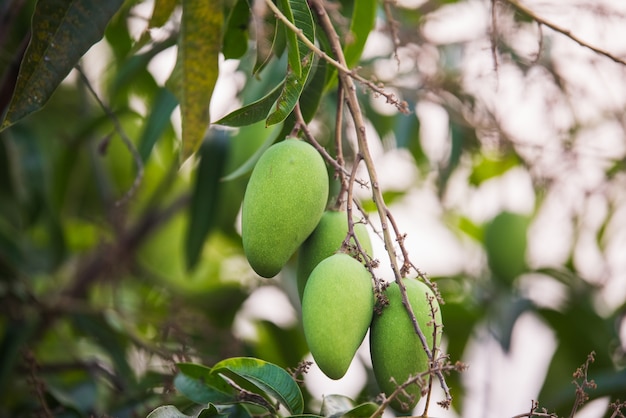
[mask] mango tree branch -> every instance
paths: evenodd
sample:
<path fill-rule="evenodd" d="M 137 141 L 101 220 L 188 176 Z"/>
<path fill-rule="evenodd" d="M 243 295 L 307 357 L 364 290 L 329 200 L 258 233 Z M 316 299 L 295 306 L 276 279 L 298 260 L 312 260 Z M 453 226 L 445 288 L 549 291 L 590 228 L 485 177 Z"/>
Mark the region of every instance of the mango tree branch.
<path fill-rule="evenodd" d="M 507 3 L 520 12 L 528 16 L 539 24 L 547 27 L 569 38 L 583 47 L 591 50 L 596 53 L 604 56 L 619 64 L 626 65 L 626 60 L 618 57 L 607 51 L 598 47 L 596 47 L 583 40 L 574 34 L 569 30 L 558 25 L 538 15 L 531 9 L 517 0 L 499 0 Z"/>
<path fill-rule="evenodd" d="M 407 296 L 405 287 L 402 281 L 403 275 L 397 264 L 398 258 L 388 224 L 391 215 L 386 206 L 379 185 L 374 163 L 370 152 L 366 135 L 366 128 L 353 80 L 353 73 L 347 67 L 338 35 L 323 5 L 319 0 L 313 0 L 309 3 L 317 15 L 318 22 L 327 35 L 331 48 L 343 70 L 338 71 L 339 78 L 345 95 L 348 109 L 354 122 L 360 157 L 364 162 L 370 178 L 372 190 L 372 196 L 379 214 L 384 241 L 396 282 L 401 292 L 403 304 L 408 313 L 414 328 L 431 363 L 434 363 L 435 359 L 424 334 L 421 330 Z M 446 397 L 447 402 L 452 399 L 443 375 L 440 369 L 436 373 Z M 401 239 L 398 239 L 400 245 L 402 245 Z"/>
<path fill-rule="evenodd" d="M 271 0 L 265 0 L 265 2 L 279 20 L 290 30 L 294 32 L 297 36 L 310 50 L 336 68 L 340 74 L 347 74 L 373 91 L 378 94 L 385 97 L 388 103 L 394 105 L 401 113 L 409 114 L 408 104 L 404 101 L 398 99 L 393 93 L 389 93 L 380 86 L 361 76 L 353 70 L 349 69 L 344 61 L 340 62 L 332 58 L 319 48 L 304 35 L 301 29 L 294 25 L 278 8 Z"/>

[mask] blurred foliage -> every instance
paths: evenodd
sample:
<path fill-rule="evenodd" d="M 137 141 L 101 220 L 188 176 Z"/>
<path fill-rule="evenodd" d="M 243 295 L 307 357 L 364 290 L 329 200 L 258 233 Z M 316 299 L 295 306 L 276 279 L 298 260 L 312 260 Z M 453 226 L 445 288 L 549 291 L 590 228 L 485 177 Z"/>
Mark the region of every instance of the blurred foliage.
<path fill-rule="evenodd" d="M 0 277 L 0 416 L 89 417 L 162 417 L 231 415 L 248 416 L 265 411 L 267 399 L 277 399 L 292 415 L 359 416 L 374 414 L 378 391 L 370 373 L 355 401 L 336 393 L 320 400 L 288 378 L 308 352 L 299 322 L 293 265 L 271 281 L 256 277 L 245 261 L 237 221 L 248 175 L 261 152 L 294 129 L 296 103 L 318 139 L 332 154 L 337 105 L 337 69 L 315 56 L 269 12 L 259 16 L 262 1 L 88 1 L 10 0 L 0 5 Z M 329 3 L 329 12 L 341 35 L 349 67 L 391 89 L 409 105 L 409 115 L 382 109 L 367 87 L 359 91 L 365 116 L 373 128 L 370 140 L 385 152 L 405 150 L 416 173 L 409 186 L 387 187 L 383 194 L 391 209 L 407 201 L 415 190 L 429 190 L 436 199 L 441 220 L 471 255 L 458 273 L 433 278 L 442 293 L 446 349 L 452 361 L 464 360 L 469 346 L 485 328 L 507 355 L 513 346 L 519 317 L 531 313 L 555 334 L 556 344 L 538 399 L 540 406 L 565 417 L 577 401 L 571 374 L 595 351 L 588 375 L 598 386 L 587 395 L 615 402 L 626 394 L 626 360 L 623 333 L 626 300 L 606 303 L 607 288 L 625 277 L 611 259 L 623 252 L 625 159 L 624 140 L 597 158 L 603 162 L 594 174 L 598 180 L 573 197 L 560 194 L 578 184 L 587 150 L 581 134 L 604 123 L 623 127 L 621 104 L 587 118 L 577 116 L 574 103 L 585 105 L 585 91 L 565 74 L 562 55 L 552 54 L 552 35 L 536 31 L 536 17 L 510 6 L 512 1 L 493 2 L 497 25 L 492 39 L 436 40 L 424 35 L 423 26 L 434 16 L 476 2 L 428 0 L 417 6 L 385 9 L 391 2 L 341 0 Z M 546 127 L 557 157 L 548 160 L 548 145 L 521 141 L 522 134 L 504 123 L 484 91 L 473 89 L 461 58 L 493 48 L 492 74 L 518 74 L 517 82 L 531 84 L 535 75 L 547 93 L 548 110 L 565 101 L 573 115 L 567 127 Z M 530 210 L 519 212 L 502 204 L 471 212 L 468 201 L 514 172 L 524 172 L 534 195 Z M 529 262 L 533 235 L 556 200 L 564 204 L 557 218 L 573 228 L 572 234 L 547 238 L 565 244 L 566 256 L 554 265 Z M 304 1 L 278 1 L 310 40 L 332 56 L 330 45 Z M 284 321 L 252 316 L 248 304 L 267 287 L 277 291 L 293 304 L 293 311 L 278 314 Z M 424 102 L 444 113 L 446 133 L 439 155 L 425 133 Z M 236 396 L 217 377 L 225 375 L 260 398 L 246 406 L 222 407 Z M 452 408 L 463 416 L 467 385 L 462 375 L 451 374 L 448 383 L 454 396 Z M 537 280 L 560 287 L 560 302 L 545 303 L 528 290 Z M 541 40 L 537 58 L 515 41 L 521 32 Z M 395 46 L 372 51 L 365 47 L 373 32 Z M 590 230 L 588 219 L 592 202 L 601 202 L 600 218 Z M 583 266 L 588 251 L 598 253 L 592 274 Z M 231 97 L 220 88 L 219 75 L 237 91 Z M 209 115 L 228 113 L 220 125 L 209 123 Z M 621 63 L 610 62 L 615 79 L 624 73 Z M 164 64 L 173 50 L 179 51 L 176 66 Z M 372 213 L 376 205 L 365 197 L 361 206 Z M 463 203 L 451 196 L 462 188 Z M 502 185 L 495 197 L 508 193 Z M 535 395 L 520 393 L 528 402 Z"/>

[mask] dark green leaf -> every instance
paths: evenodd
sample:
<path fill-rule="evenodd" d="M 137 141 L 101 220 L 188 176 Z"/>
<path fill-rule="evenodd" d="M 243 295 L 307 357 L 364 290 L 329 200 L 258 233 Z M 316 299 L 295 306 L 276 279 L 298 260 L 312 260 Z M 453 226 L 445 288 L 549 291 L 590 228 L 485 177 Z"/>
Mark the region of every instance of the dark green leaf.
<path fill-rule="evenodd" d="M 229 137 L 225 131 L 213 131 L 211 135 L 205 140 L 199 151 L 200 162 L 196 171 L 195 182 L 189 210 L 189 224 L 186 235 L 185 255 L 187 269 L 193 269 L 198 261 L 206 238 L 214 226 L 219 205 L 218 196 L 224 167 L 226 163 L 229 146 Z"/>
<path fill-rule="evenodd" d="M 242 57 L 245 53 L 247 49 L 248 37 L 248 28 L 250 16 L 250 10 L 247 0 L 236 0 L 236 1 L 229 14 L 226 26 L 223 42 L 223 47 L 222 51 L 225 59 L 234 59 Z"/>
<path fill-rule="evenodd" d="M 161 88 L 152 103 L 151 110 L 144 125 L 142 132 L 139 138 L 138 147 L 138 151 L 143 161 L 146 162 L 151 153 L 154 146 L 161 136 L 170 122 L 170 116 L 178 104 L 178 102 L 173 94 L 167 88 Z"/>
<path fill-rule="evenodd" d="M 302 394 L 299 387 L 290 374 L 283 369 L 273 364 L 259 359 L 245 357 L 231 358 L 220 362 L 213 367 L 212 373 L 226 374 L 229 378 L 236 379 L 238 383 L 243 379 L 261 390 L 254 392 L 264 397 L 266 392 L 287 408 L 288 411 L 293 414 L 299 414 L 303 412 L 304 405 Z"/>
<path fill-rule="evenodd" d="M 235 127 L 247 126 L 265 119 L 279 96 L 284 87 L 284 83 L 281 83 L 261 99 L 244 106 L 230 113 L 214 123 L 214 124 Z"/>
<path fill-rule="evenodd" d="M 4 129 L 26 116 L 40 109 L 89 48 L 102 38 L 106 25 L 122 4 L 122 0 L 99 1 L 95 0 L 39 0 L 37 4 L 32 21 L 32 36 L 21 65 L 13 97 L 0 129 Z"/>
<path fill-rule="evenodd" d="M 288 61 L 290 69 L 296 77 L 300 78 L 302 74 L 302 66 L 301 59 L 300 42 L 295 32 L 286 27 L 285 27 L 288 52 Z M 290 22 L 298 27 L 294 19 L 294 14 L 292 10 L 291 3 L 295 3 L 295 1 L 285 0 L 279 0 L 281 11 Z"/>

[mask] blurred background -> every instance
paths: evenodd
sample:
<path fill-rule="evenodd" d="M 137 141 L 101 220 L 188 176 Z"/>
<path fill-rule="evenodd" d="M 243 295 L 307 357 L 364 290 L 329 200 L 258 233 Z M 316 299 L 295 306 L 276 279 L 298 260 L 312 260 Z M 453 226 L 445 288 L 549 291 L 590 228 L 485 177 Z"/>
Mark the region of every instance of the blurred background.
<path fill-rule="evenodd" d="M 381 7 L 375 31 L 371 32 L 360 63 L 360 74 L 377 81 L 410 105 L 407 116 L 363 88 L 360 92 L 372 151 L 385 199 L 405 238 L 411 261 L 436 282 L 443 295 L 444 349 L 452 360 L 467 363 L 468 371 L 447 377 L 454 400 L 450 411 L 431 406 L 432 417 L 511 417 L 529 412 L 533 401 L 560 416 L 569 416 L 577 400 L 573 374 L 595 352 L 587 374 L 598 386 L 586 391 L 591 399 L 575 416 L 579 418 L 618 416 L 608 404 L 626 400 L 626 88 L 625 2 L 619 1 L 525 1 L 522 6 L 511 0 L 398 0 L 391 10 L 393 26 Z M 193 361 L 209 366 L 229 356 L 254 356 L 289 369 L 310 358 L 301 328 L 295 277 L 296 256 L 279 276 L 265 280 L 253 274 L 242 253 L 238 216 L 247 176 L 220 181 L 247 161 L 273 132 L 260 123 L 236 129 L 211 127 L 197 156 L 179 167 L 180 111 L 165 83 L 175 66 L 178 13 L 157 29 L 149 27 L 153 1 L 127 1 L 110 23 L 103 38 L 81 60 L 82 74 L 73 70 L 44 108 L 0 134 L 0 416 L 141 417 L 160 404 L 181 402 L 172 387 L 176 361 Z M 239 59 L 223 59 L 211 107 L 212 121 L 260 97 L 284 77 L 284 62 L 276 60 L 255 77 L 250 75 L 255 53 L 252 47 Z M 6 90 L 25 44 L 35 0 L 0 3 L 3 22 L 0 32 L 0 106 L 3 112 L 10 98 Z M 340 393 L 365 402 L 378 395 L 365 344 L 344 379 L 331 382 L 314 367 L 305 378 L 307 404 L 313 411 L 325 394 Z M 325 96 L 310 127 L 320 143 L 331 146 L 337 97 L 333 91 Z M 379 277 L 392 280 L 369 190 L 360 188 L 357 195 L 370 216 Z M 89 90 L 93 88 L 135 146 L 145 167 L 137 185 L 137 164 L 112 120 Z M 332 18 L 347 19 L 351 1 L 338 1 Z M 354 144 L 353 133 L 346 127 L 346 144 Z"/>

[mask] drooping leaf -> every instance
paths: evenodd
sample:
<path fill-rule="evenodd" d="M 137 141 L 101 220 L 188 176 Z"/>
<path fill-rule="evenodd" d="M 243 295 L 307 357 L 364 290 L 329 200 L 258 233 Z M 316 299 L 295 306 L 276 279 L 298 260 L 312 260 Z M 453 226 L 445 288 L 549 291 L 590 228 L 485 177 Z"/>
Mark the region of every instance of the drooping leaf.
<path fill-rule="evenodd" d="M 261 99 L 244 106 L 232 112 L 215 122 L 214 124 L 236 127 L 240 127 L 253 124 L 262 120 L 267 117 L 272 107 L 281 93 L 285 83 L 281 83 Z"/>
<path fill-rule="evenodd" d="M 275 18 L 274 13 L 268 12 L 262 16 L 260 24 L 256 25 L 256 59 L 252 73 L 256 75 L 262 71 L 271 60 L 272 56 L 280 57 L 283 53 L 286 46 L 286 33 L 283 24 Z"/>
<path fill-rule="evenodd" d="M 211 373 L 211 369 L 202 365 L 190 363 L 179 363 L 177 366 L 179 371 L 174 380 L 174 384 L 177 390 L 189 399 L 196 403 L 201 404 L 213 403 L 217 404 L 233 402 L 236 398 L 233 389 L 220 377 Z"/>
<path fill-rule="evenodd" d="M 347 40 L 344 44 L 344 55 L 348 68 L 351 68 L 357 64 L 363 51 L 366 42 L 375 25 L 378 0 L 359 0 L 354 2 L 350 28 L 350 32 L 347 36 Z"/>
<path fill-rule="evenodd" d="M 289 68 L 288 68 L 284 87 L 278 99 L 276 109 L 267 117 L 266 122 L 268 126 L 276 124 L 285 120 L 295 107 L 306 85 L 313 63 L 314 54 L 306 47 L 302 41 L 298 40 L 295 44 L 291 43 L 288 45 L 289 49 L 288 54 Z M 306 1 L 296 0 L 289 0 L 289 9 L 293 14 L 293 24 L 300 29 L 302 33 L 309 41 L 313 42 L 315 37 L 314 24 L 311 12 Z M 298 68 L 294 68 L 293 62 L 297 53 L 299 65 Z M 287 3 L 287 0 L 283 0 L 283 3 Z"/>
<path fill-rule="evenodd" d="M 155 0 L 154 3 L 153 11 L 148 24 L 149 28 L 158 28 L 163 26 L 169 19 L 178 4 L 178 0 Z"/>
<path fill-rule="evenodd" d="M 146 162 L 154 146 L 162 135 L 165 129 L 170 122 L 170 116 L 178 104 L 177 100 L 174 96 L 168 89 L 162 88 L 159 91 L 150 107 L 151 111 L 146 120 L 141 134 L 139 138 L 138 147 L 138 151 L 143 161 Z"/>
<path fill-rule="evenodd" d="M 290 69 L 297 77 L 301 77 L 302 71 L 300 41 L 295 32 L 286 27 L 285 27 L 288 52 L 288 61 Z M 289 21 L 297 26 L 295 22 L 294 15 L 291 5 L 291 3 L 297 4 L 295 1 L 285 0 L 280 0 L 279 4 L 280 4 L 281 11 Z"/>
<path fill-rule="evenodd" d="M 31 39 L 21 65 L 14 93 L 6 114 L 0 126 L 0 130 L 6 128 L 28 115 L 40 109 L 48 100 L 59 85 L 89 48 L 102 38 L 106 25 L 122 4 L 122 0 L 99 1 L 95 0 L 39 0 L 33 13 Z"/>
<path fill-rule="evenodd" d="M 214 225 L 219 205 L 218 197 L 224 167 L 227 160 L 229 140 L 226 131 L 214 131 L 200 148 L 200 162 L 196 171 L 195 182 L 190 207 L 189 224 L 186 235 L 185 256 L 187 269 L 193 269 L 198 261 L 206 238 Z"/>
<path fill-rule="evenodd" d="M 209 403 L 208 407 L 201 409 L 197 414 L 191 415 L 187 415 L 178 410 L 179 409 L 172 405 L 167 405 L 161 406 L 152 411 L 146 418 L 203 418 L 217 416 L 223 416 L 214 405 L 210 404 Z"/>
<path fill-rule="evenodd" d="M 247 49 L 248 39 L 248 28 L 250 17 L 250 9 L 247 0 L 236 0 L 229 14 L 226 25 L 223 42 L 223 47 L 222 51 L 225 59 L 234 59 L 242 57 L 245 53 Z"/>
<path fill-rule="evenodd" d="M 219 55 L 222 43 L 222 28 L 223 22 L 221 1 L 183 0 L 183 12 L 180 31 L 178 56 L 176 66 L 170 80 L 181 107 L 182 127 L 182 157 L 183 161 L 196 152 L 199 147 L 210 122 L 209 105 L 219 72 Z"/>
<path fill-rule="evenodd" d="M 226 176 L 221 180 L 228 181 L 236 179 L 250 172 L 254 167 L 254 166 L 263 153 L 278 139 L 277 135 L 281 132 L 282 125 L 276 125 L 272 130 L 272 132 L 267 136 L 265 141 L 249 159 L 243 164 L 235 170 Z"/>
<path fill-rule="evenodd" d="M 212 373 L 217 374 L 224 374 L 240 383 L 244 380 L 250 383 L 259 389 L 255 393 L 263 396 L 267 393 L 288 409 L 291 414 L 301 414 L 303 411 L 304 403 L 302 394 L 298 385 L 289 373 L 280 367 L 256 358 L 242 357 L 223 360 L 217 364 L 212 368 Z"/>

